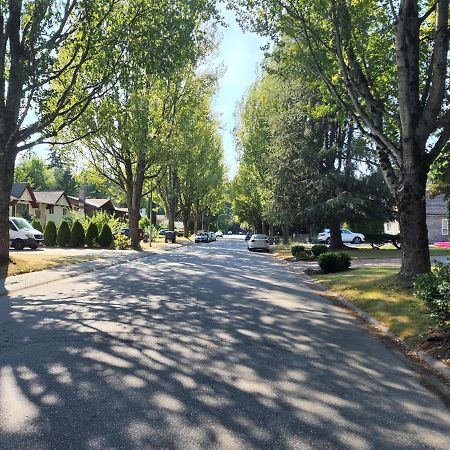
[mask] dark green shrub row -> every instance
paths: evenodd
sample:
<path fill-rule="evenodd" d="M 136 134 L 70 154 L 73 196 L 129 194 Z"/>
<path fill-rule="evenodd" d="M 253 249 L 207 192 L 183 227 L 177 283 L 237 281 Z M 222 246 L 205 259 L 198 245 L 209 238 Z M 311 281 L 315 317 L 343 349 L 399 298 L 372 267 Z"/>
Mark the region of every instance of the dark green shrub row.
<path fill-rule="evenodd" d="M 443 327 L 450 319 L 450 266 L 439 262 L 434 268 L 432 273 L 421 274 L 416 277 L 414 285 L 414 294 L 425 303 L 431 319 L 436 326 Z"/>
<path fill-rule="evenodd" d="M 351 257 L 346 253 L 336 252 L 326 252 L 328 253 L 323 253 L 319 256 L 318 261 L 319 265 L 321 269 L 324 273 L 328 273 L 344 271 L 349 269 L 351 264 Z"/>
<path fill-rule="evenodd" d="M 380 247 L 385 244 L 389 243 L 394 245 L 395 247 L 400 248 L 400 235 L 398 234 L 396 235 L 384 233 L 380 233 L 376 234 L 371 233 L 369 234 L 365 234 L 365 242 L 371 245 L 373 248 Z"/>
<path fill-rule="evenodd" d="M 47 246 L 55 246 L 57 245 L 62 248 L 70 246 L 76 248 L 82 248 L 86 245 L 91 247 L 98 243 L 100 247 L 107 248 L 111 247 L 113 241 L 113 237 L 111 229 L 108 224 L 104 224 L 99 235 L 98 229 L 95 223 L 91 222 L 87 230 L 86 235 L 82 225 L 79 221 L 75 221 L 71 230 L 67 221 L 63 221 L 58 229 L 53 221 L 49 221 L 45 227 L 44 236 L 44 244 Z"/>

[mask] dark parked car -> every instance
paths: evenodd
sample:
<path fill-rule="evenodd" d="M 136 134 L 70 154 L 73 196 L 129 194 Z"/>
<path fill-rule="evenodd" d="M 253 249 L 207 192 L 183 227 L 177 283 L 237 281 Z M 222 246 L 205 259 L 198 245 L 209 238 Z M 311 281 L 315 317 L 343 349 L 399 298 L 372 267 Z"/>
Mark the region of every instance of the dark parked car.
<path fill-rule="evenodd" d="M 127 237 L 130 237 L 130 232 L 129 228 L 122 228 L 120 231 L 116 232 L 113 233 L 114 236 L 119 235 L 123 235 Z M 139 229 L 139 239 L 145 242 L 148 242 L 149 237 L 148 233 L 145 233 L 143 229 Z"/>

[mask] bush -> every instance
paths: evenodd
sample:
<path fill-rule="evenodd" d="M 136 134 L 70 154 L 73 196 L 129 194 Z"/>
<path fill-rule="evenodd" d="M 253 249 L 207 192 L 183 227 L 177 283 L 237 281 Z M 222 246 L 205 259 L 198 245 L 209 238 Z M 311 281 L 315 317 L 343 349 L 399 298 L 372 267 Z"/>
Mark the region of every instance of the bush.
<path fill-rule="evenodd" d="M 94 247 L 94 245 L 98 243 L 98 239 L 99 235 L 97 226 L 94 222 L 90 222 L 87 229 L 85 237 L 85 242 L 88 247 Z"/>
<path fill-rule="evenodd" d="M 38 219 L 34 218 L 31 224 L 33 228 L 39 231 L 43 232 L 43 228 L 41 223 Z"/>
<path fill-rule="evenodd" d="M 308 251 L 297 251 L 297 253 L 295 255 L 295 259 L 298 261 L 310 261 L 315 259 L 313 255 Z"/>
<path fill-rule="evenodd" d="M 118 235 L 114 237 L 114 244 L 116 249 L 119 250 L 124 250 L 130 247 L 131 245 L 131 241 L 127 236 L 120 234 L 118 234 Z"/>
<path fill-rule="evenodd" d="M 104 224 L 101 230 L 99 235 L 98 240 L 100 247 L 105 248 L 110 248 L 113 242 L 113 236 L 111 230 L 111 229 L 108 224 Z"/>
<path fill-rule="evenodd" d="M 323 253 L 319 256 L 318 261 L 320 267 L 324 273 L 338 272 L 348 270 L 351 264 L 351 259 L 349 255 L 345 253 L 338 252 L 336 253 L 332 252 L 328 253 Z"/>
<path fill-rule="evenodd" d="M 305 247 L 302 245 L 293 245 L 291 248 L 291 250 L 292 256 L 296 257 L 296 254 L 299 252 L 303 252 L 305 251 Z"/>
<path fill-rule="evenodd" d="M 421 274 L 416 277 L 414 285 L 414 294 L 425 303 L 431 320 L 435 324 L 439 327 L 443 327 L 450 318 L 450 266 L 441 263 L 437 263 L 432 273 Z"/>
<path fill-rule="evenodd" d="M 314 257 L 317 258 L 322 254 L 326 253 L 328 250 L 328 249 L 327 245 L 323 244 L 317 244 L 312 246 L 311 251 Z"/>
<path fill-rule="evenodd" d="M 139 228 L 144 229 L 142 230 L 147 230 L 148 227 L 149 229 L 150 223 L 150 219 L 147 217 L 142 217 L 139 221 Z"/>
<path fill-rule="evenodd" d="M 47 246 L 56 246 L 57 240 L 57 231 L 56 226 L 54 222 L 50 220 L 47 224 L 45 228 L 44 235 L 44 244 Z"/>
<path fill-rule="evenodd" d="M 84 229 L 80 222 L 79 221 L 75 221 L 73 225 L 71 230 L 70 245 L 75 248 L 83 248 L 85 244 L 85 234 Z"/>
<path fill-rule="evenodd" d="M 58 229 L 57 238 L 57 242 L 58 246 L 63 248 L 68 246 L 71 240 L 71 233 L 68 222 L 64 221 L 63 221 Z"/>
<path fill-rule="evenodd" d="M 393 244 L 396 248 L 400 248 L 400 235 L 394 235 L 385 233 L 381 233 L 375 234 L 365 234 L 365 242 L 370 244 L 374 248 L 378 248 L 388 243 Z"/>

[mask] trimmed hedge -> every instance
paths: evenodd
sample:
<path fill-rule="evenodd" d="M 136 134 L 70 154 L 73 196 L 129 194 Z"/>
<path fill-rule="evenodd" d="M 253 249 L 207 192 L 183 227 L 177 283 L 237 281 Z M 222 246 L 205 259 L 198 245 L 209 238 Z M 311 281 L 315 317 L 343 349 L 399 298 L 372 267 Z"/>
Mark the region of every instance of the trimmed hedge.
<path fill-rule="evenodd" d="M 305 247 L 302 245 L 293 245 L 291 248 L 291 250 L 292 256 L 296 257 L 296 254 L 299 252 L 303 252 L 305 251 Z"/>
<path fill-rule="evenodd" d="M 311 251 L 314 256 L 314 257 L 318 258 L 321 254 L 328 252 L 328 246 L 324 244 L 317 244 L 312 246 Z"/>
<path fill-rule="evenodd" d="M 93 222 L 91 221 L 88 226 L 85 237 L 85 242 L 88 247 L 92 247 L 99 242 L 98 241 L 99 234 L 97 225 Z"/>
<path fill-rule="evenodd" d="M 74 223 L 71 230 L 70 245 L 75 248 L 83 248 L 85 244 L 85 234 L 84 229 L 81 223 L 78 220 L 74 222 Z"/>
<path fill-rule="evenodd" d="M 57 238 L 57 242 L 58 246 L 63 248 L 68 246 L 71 240 L 71 232 L 68 223 L 65 221 L 63 221 L 58 229 Z"/>
<path fill-rule="evenodd" d="M 41 223 L 38 219 L 34 218 L 31 224 L 33 228 L 39 231 L 43 232 L 43 228 Z"/>
<path fill-rule="evenodd" d="M 99 235 L 98 240 L 100 247 L 105 248 L 110 248 L 112 245 L 113 241 L 113 237 L 111 229 L 108 224 L 104 224 L 101 230 Z"/>
<path fill-rule="evenodd" d="M 324 273 L 329 273 L 336 272 L 345 271 L 349 269 L 351 265 L 351 257 L 346 253 L 336 252 L 329 252 L 319 255 L 318 262 L 320 267 Z"/>
<path fill-rule="evenodd" d="M 44 244 L 47 246 L 56 246 L 57 240 L 57 230 L 56 226 L 54 222 L 50 220 L 47 224 L 45 228 L 44 235 Z"/>

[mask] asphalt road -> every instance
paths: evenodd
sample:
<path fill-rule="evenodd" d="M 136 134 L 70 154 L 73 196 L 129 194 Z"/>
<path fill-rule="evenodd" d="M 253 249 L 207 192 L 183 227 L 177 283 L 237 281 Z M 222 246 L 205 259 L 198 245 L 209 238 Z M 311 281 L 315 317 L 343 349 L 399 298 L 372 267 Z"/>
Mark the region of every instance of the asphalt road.
<path fill-rule="evenodd" d="M 0 299 L 0 449 L 292 449 L 450 449 L 450 412 L 438 398 L 424 388 L 406 361 L 367 333 L 353 318 L 315 293 L 313 286 L 292 274 L 269 255 L 248 253 L 243 242 L 227 240 L 215 243 L 192 246 L 32 289 Z"/>

